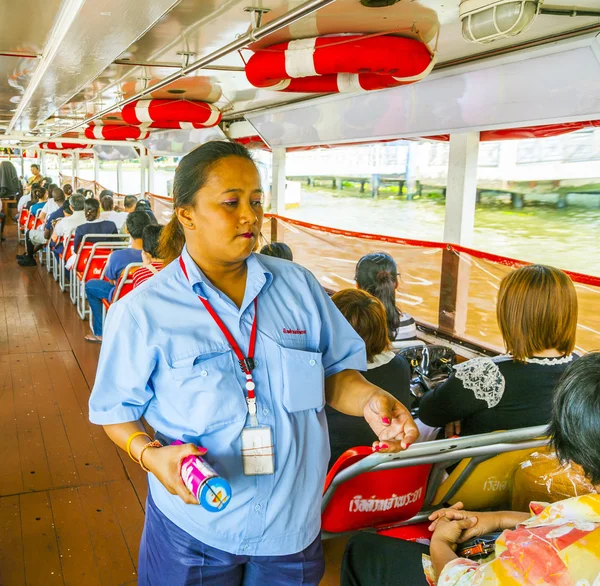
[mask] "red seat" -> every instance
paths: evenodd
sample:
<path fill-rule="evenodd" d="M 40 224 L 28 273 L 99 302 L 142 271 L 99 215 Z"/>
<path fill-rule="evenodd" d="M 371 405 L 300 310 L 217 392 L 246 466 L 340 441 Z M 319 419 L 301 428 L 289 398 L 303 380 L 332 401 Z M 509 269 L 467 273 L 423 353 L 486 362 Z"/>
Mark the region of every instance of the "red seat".
<path fill-rule="evenodd" d="M 431 465 L 425 464 L 415 466 L 374 470 L 362 473 L 338 485 L 322 513 L 322 527 L 325 532 L 334 533 L 343 533 L 368 528 L 380 528 L 398 524 L 413 518 L 423 507 Z M 342 471 L 373 453 L 371 447 L 358 447 L 347 451 L 339 458 L 327 475 L 325 491 L 329 489 L 335 477 Z"/>
<path fill-rule="evenodd" d="M 23 208 L 20 213 L 18 221 L 18 223 L 20 227 L 24 227 L 26 226 L 28 222 L 29 210 Z"/>
<path fill-rule="evenodd" d="M 37 219 L 36 216 L 30 213 L 27 222 L 27 230 L 31 230 L 35 227 Z"/>
<path fill-rule="evenodd" d="M 104 268 L 108 260 L 109 255 L 113 252 L 113 248 L 96 248 L 93 253 L 88 255 L 88 260 L 83 264 L 83 269 L 79 269 L 81 262 L 81 256 L 78 264 L 77 273 L 77 278 L 80 280 L 84 280 L 84 273 L 86 282 L 92 279 L 100 279 Z M 88 265 L 87 273 L 85 273 L 85 266 Z"/>

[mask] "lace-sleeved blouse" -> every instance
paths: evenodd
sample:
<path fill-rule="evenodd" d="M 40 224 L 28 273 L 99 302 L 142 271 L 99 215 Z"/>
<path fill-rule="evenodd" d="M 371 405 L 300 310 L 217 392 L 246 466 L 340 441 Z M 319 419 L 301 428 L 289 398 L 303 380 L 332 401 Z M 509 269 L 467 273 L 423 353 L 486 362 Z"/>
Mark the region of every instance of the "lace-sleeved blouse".
<path fill-rule="evenodd" d="M 419 417 L 423 423 L 435 427 L 441 427 L 452 421 L 462 420 L 461 436 L 547 424 L 550 420 L 553 391 L 564 370 L 577 358 L 574 354 L 559 358 L 531 358 L 525 363 L 516 362 L 509 356 L 475 358 L 455 366 L 455 371 L 448 380 L 434 391 L 425 395 L 420 403 Z"/>

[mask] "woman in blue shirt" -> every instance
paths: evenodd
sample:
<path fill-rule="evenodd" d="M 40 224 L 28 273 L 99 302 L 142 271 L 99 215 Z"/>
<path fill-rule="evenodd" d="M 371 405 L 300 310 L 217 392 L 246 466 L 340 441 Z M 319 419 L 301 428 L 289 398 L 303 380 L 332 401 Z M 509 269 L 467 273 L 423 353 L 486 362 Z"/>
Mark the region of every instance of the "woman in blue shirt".
<path fill-rule="evenodd" d="M 325 564 L 320 539 L 320 505 L 329 456 L 325 403 L 347 414 L 365 416 L 378 438 L 372 449 L 397 452 L 414 442 L 419 434 L 407 410 L 393 396 L 366 381 L 357 371 L 366 370 L 365 346 L 310 272 L 292 263 L 252 253 L 260 232 L 263 215 L 259 173 L 247 150 L 233 142 L 210 142 L 189 153 L 179 164 L 174 179 L 174 215 L 161 236 L 162 256 L 169 266 L 114 305 L 108 315 L 95 385 L 90 400 L 90 420 L 103 426 L 111 439 L 149 472 L 149 493 L 139 561 L 139 584 L 179 586 L 196 584 L 225 586 L 319 584 Z M 180 478 L 181 461 L 190 454 L 206 455 L 206 459 L 231 486 L 233 495 L 226 509 L 215 514 L 202 508 Z M 263 445 L 275 455 L 263 459 L 257 471 L 242 450 L 242 435 L 255 433 L 257 424 L 271 430 L 271 440 Z M 142 416 L 166 444 L 180 439 L 185 445 L 155 446 L 143 434 Z M 224 332 L 229 334 L 246 360 L 240 364 Z M 255 351 L 249 351 L 255 322 Z"/>

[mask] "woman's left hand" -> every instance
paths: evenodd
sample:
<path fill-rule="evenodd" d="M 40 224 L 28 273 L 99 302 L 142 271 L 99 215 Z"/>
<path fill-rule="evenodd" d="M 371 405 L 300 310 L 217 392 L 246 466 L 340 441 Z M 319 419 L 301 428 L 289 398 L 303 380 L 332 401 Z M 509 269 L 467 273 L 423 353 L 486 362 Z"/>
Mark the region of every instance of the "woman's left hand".
<path fill-rule="evenodd" d="M 408 409 L 394 397 L 382 389 L 378 389 L 369 398 L 365 404 L 363 411 L 365 419 L 380 440 L 373 443 L 373 450 L 380 452 L 398 452 L 407 448 L 419 438 L 419 431 Z"/>
<path fill-rule="evenodd" d="M 456 548 L 456 544 L 463 541 L 462 537 L 463 533 L 469 530 L 477 524 L 478 520 L 476 517 L 469 517 L 458 520 L 450 520 L 446 517 L 442 517 L 438 521 L 434 532 L 431 538 L 431 543 L 437 542 L 444 543 L 450 546 L 454 551 Z"/>

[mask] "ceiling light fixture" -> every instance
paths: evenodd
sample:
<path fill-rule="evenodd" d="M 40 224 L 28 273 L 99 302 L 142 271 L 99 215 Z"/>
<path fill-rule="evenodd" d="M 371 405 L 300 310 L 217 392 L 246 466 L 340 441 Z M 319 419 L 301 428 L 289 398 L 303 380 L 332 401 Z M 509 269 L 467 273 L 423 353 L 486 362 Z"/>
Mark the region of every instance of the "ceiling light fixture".
<path fill-rule="evenodd" d="M 32 98 L 44 75 L 62 44 L 78 13 L 83 5 L 85 0 L 67 0 L 64 5 L 57 18 L 49 36 L 49 41 L 44 49 L 40 60 L 25 91 L 23 97 L 15 114 L 9 123 L 7 133 L 11 132 L 19 118 Z"/>
<path fill-rule="evenodd" d="M 463 38 L 469 42 L 482 43 L 488 43 L 498 39 L 521 34 L 529 28 L 540 11 L 543 0 L 463 0 L 460 5 L 459 10 L 462 27 Z"/>

